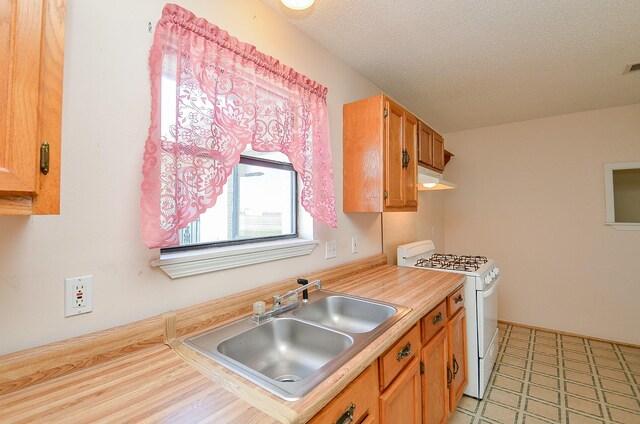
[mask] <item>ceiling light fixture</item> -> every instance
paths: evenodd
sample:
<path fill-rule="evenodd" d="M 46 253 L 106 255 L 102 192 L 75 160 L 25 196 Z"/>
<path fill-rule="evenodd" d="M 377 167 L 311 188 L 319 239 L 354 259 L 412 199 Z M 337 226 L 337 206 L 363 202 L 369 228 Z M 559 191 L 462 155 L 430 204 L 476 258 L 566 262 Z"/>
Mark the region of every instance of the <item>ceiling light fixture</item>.
<path fill-rule="evenodd" d="M 287 7 L 294 10 L 303 10 L 308 8 L 313 4 L 315 0 L 281 0 L 282 3 Z"/>

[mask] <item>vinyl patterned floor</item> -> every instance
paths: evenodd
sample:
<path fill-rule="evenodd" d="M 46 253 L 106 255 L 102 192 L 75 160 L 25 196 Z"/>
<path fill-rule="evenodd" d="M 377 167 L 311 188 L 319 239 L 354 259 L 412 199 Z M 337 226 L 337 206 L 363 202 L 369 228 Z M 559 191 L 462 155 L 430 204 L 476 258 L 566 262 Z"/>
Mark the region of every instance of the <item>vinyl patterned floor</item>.
<path fill-rule="evenodd" d="M 640 349 L 632 347 L 500 323 L 499 327 L 500 347 L 497 362 L 483 401 L 464 396 L 449 423 L 454 424 L 500 423 L 505 424 L 524 423 L 528 424 L 551 423 L 589 424 L 606 423 L 640 424 Z"/>

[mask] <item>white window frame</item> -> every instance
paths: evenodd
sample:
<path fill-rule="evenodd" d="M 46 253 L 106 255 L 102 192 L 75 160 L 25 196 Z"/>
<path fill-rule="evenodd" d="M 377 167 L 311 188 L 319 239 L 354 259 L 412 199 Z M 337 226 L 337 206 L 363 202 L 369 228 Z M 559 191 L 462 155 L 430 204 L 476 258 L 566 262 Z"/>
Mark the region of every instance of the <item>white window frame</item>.
<path fill-rule="evenodd" d="M 320 241 L 314 240 L 313 218 L 300 204 L 300 195 L 298 194 L 297 203 L 298 214 L 297 218 L 298 230 L 298 237 L 268 241 L 198 248 L 162 253 L 159 248 L 155 250 L 156 259 L 151 261 L 151 266 L 158 267 L 173 279 L 262 263 L 311 254 Z"/>
<path fill-rule="evenodd" d="M 621 163 L 609 163 L 604 165 L 605 200 L 606 214 L 606 220 L 605 225 L 610 226 L 617 230 L 640 230 L 640 223 L 624 223 L 615 221 L 615 204 L 614 195 L 613 172 L 615 170 L 628 169 L 640 169 L 640 162 L 625 162 Z"/>

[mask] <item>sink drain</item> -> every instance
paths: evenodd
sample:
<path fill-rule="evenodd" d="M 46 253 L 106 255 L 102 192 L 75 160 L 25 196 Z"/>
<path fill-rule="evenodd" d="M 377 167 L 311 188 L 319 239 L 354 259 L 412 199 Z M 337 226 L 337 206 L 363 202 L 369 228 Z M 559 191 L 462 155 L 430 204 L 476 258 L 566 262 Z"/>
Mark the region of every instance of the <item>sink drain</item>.
<path fill-rule="evenodd" d="M 275 381 L 282 382 L 295 382 L 303 380 L 298 376 L 294 375 L 283 375 L 276 378 L 275 377 Z"/>

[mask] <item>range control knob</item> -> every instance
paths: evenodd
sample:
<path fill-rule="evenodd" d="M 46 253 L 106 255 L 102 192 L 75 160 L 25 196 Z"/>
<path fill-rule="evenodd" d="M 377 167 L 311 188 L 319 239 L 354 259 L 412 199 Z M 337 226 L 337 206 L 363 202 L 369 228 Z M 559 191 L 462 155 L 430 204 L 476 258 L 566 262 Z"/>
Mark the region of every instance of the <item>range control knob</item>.
<path fill-rule="evenodd" d="M 487 285 L 491 282 L 492 278 L 491 275 L 487 275 L 484 279 L 485 286 L 486 285 Z"/>
<path fill-rule="evenodd" d="M 498 267 L 494 267 L 495 275 L 499 275 L 500 271 Z"/>

